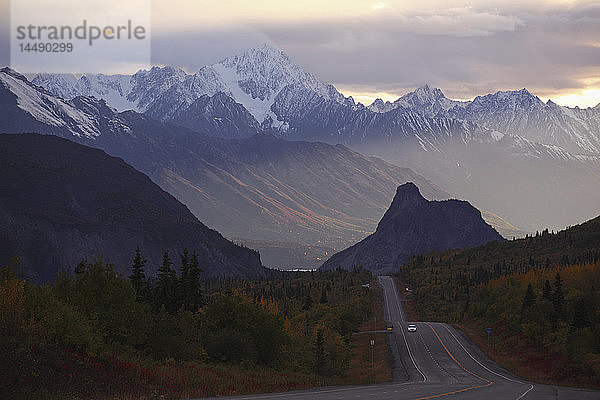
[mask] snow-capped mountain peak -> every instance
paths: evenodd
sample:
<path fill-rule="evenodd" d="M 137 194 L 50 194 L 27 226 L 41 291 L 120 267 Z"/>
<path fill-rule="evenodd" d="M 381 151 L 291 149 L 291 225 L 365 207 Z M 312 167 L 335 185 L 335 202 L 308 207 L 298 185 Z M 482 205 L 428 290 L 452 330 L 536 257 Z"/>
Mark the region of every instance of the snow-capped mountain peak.
<path fill-rule="evenodd" d="M 424 116 L 433 117 L 443 114 L 453 107 L 457 106 L 462 107 L 468 103 L 449 99 L 445 95 L 439 88 L 432 87 L 428 84 L 426 84 L 413 91 L 408 93 L 401 97 L 393 103 L 394 107 L 403 107 Z"/>
<path fill-rule="evenodd" d="M 84 75 L 79 78 L 71 74 L 38 74 L 31 79 L 32 83 L 42 87 L 55 95 L 65 99 L 71 99 L 77 96 L 82 96 L 95 97 L 99 99 L 103 99 L 112 106 L 121 111 L 128 110 L 140 111 L 136 104 L 128 99 L 132 89 L 132 77 L 128 75 L 106 75 L 100 74 L 88 75 Z"/>
<path fill-rule="evenodd" d="M 374 107 L 378 109 L 382 108 L 385 104 L 381 98 L 377 98 L 368 106 L 370 107 Z"/>
<path fill-rule="evenodd" d="M 446 97 L 442 91 L 438 88 L 433 88 L 428 84 L 424 84 L 426 85 L 420 87 L 413 91 L 406 94 L 397 100 L 395 101 L 401 104 L 407 104 L 411 106 L 420 105 L 430 105 L 440 101 L 441 100 L 446 99 Z"/>
<path fill-rule="evenodd" d="M 397 107 L 396 106 L 395 104 L 388 101 L 384 101 L 380 98 L 378 98 L 372 102 L 369 106 L 367 106 L 368 109 L 374 112 L 380 113 L 384 113 L 392 110 Z"/>
<path fill-rule="evenodd" d="M 288 55 L 279 49 L 267 44 L 264 44 L 255 48 L 248 49 L 242 54 L 229 57 L 214 65 L 213 68 L 223 68 L 232 71 L 239 79 L 238 83 L 241 89 L 253 98 L 257 98 L 264 100 L 273 97 L 274 93 L 286 85 L 292 83 L 302 80 L 312 80 L 313 77 L 291 61 Z"/>
<path fill-rule="evenodd" d="M 517 107 L 522 108 L 543 107 L 544 103 L 536 96 L 532 94 L 525 88 L 519 90 L 499 91 L 493 94 L 489 94 L 484 96 L 477 96 L 473 101 L 473 105 L 481 104 L 484 105 L 488 105 L 492 104 L 503 107 Z"/>
<path fill-rule="evenodd" d="M 600 153 L 600 136 L 597 131 L 600 124 L 600 113 L 595 109 L 584 109 L 563 107 L 549 100 L 545 103 L 524 88 L 520 90 L 500 91 L 495 93 L 477 97 L 465 107 L 461 108 L 456 107 L 448 111 L 448 117 L 476 122 L 488 128 L 513 135 L 519 135 L 531 141 L 553 146 L 559 146 L 572 153 Z"/>
<path fill-rule="evenodd" d="M 416 89 L 414 92 L 405 95 L 404 97 L 410 96 L 413 97 L 415 96 L 423 100 L 435 100 L 443 98 L 447 98 L 446 97 L 443 92 L 438 88 L 432 88 L 428 83 Z"/>
<path fill-rule="evenodd" d="M 245 106 L 256 119 L 260 122 L 271 119 L 273 127 L 280 127 L 283 123 L 271 109 L 278 94 L 286 87 L 294 85 L 314 93 L 318 96 L 328 100 L 334 100 L 342 102 L 346 100 L 336 89 L 319 81 L 315 76 L 309 73 L 293 62 L 285 52 L 269 44 L 265 44 L 249 49 L 239 55 L 232 56 L 202 70 L 202 75 L 206 75 L 209 69 L 215 72 L 212 76 L 221 82 L 221 86 L 227 88 L 226 92 L 235 100 Z"/>
<path fill-rule="evenodd" d="M 355 106 L 354 100 L 346 98 L 331 85 L 325 84 L 293 62 L 285 52 L 275 46 L 265 43 L 211 65 L 203 67 L 193 74 L 188 74 L 180 68 L 170 66 L 154 67 L 149 70 L 141 70 L 132 76 L 122 75 L 105 76 L 101 75 L 85 75 L 79 78 L 72 75 L 52 75 L 42 74 L 35 76 L 33 82 L 66 99 L 81 95 L 102 98 L 120 111 L 131 110 L 148 113 L 152 117 L 162 120 L 169 120 L 183 108 L 191 105 L 195 100 L 204 95 L 213 96 L 221 91 L 245 107 L 259 123 L 266 123 L 275 129 L 280 128 L 285 124 L 277 114 L 272 111 L 272 107 L 278 95 L 284 88 L 288 88 L 286 94 L 289 98 L 289 91 L 302 92 L 302 97 L 298 92 L 296 97 L 306 99 L 315 97 Z"/>
<path fill-rule="evenodd" d="M 75 136 L 93 138 L 99 135 L 99 121 L 81 110 L 78 106 L 53 95 L 44 89 L 29 82 L 26 77 L 9 68 L 3 68 L 0 72 L 0 97 L 8 103 L 3 106 L 7 108 L 17 106 L 13 109 L 18 110 L 8 123 L 15 124 L 15 130 L 24 129 L 18 125 L 24 121 L 35 121 L 50 127 L 49 134 L 55 131 L 66 131 Z"/>
<path fill-rule="evenodd" d="M 33 79 L 33 83 L 64 99 L 69 99 L 79 96 L 91 96 L 103 99 L 119 111 L 134 110 L 163 121 L 175 121 L 175 115 L 190 115 L 184 111 L 201 97 L 224 93 L 234 101 L 226 103 L 233 115 L 242 115 L 234 109 L 233 102 L 242 105 L 262 128 L 295 135 L 302 130 L 301 121 L 315 131 L 316 115 L 330 119 L 327 130 L 338 135 L 345 129 L 345 121 L 359 119 L 379 121 L 377 114 L 389 114 L 381 120 L 392 121 L 404 114 L 410 119 L 410 114 L 428 118 L 468 121 L 497 132 L 510 135 L 519 135 L 532 141 L 562 147 L 572 153 L 600 154 L 600 105 L 585 109 L 562 107 L 550 101 L 545 103 L 526 89 L 503 91 L 477 97 L 472 101 L 458 101 L 447 98 L 441 90 L 428 84 L 422 86 L 391 103 L 378 99 L 367 107 L 355 103 L 352 98 L 343 96 L 334 86 L 324 83 L 295 63 L 284 51 L 270 44 L 263 44 L 204 67 L 193 74 L 188 74 L 180 68 L 167 66 L 138 71 L 135 75 L 90 75 L 79 77 L 71 75 L 38 75 Z M 359 135 L 373 135 L 370 129 Z M 417 126 L 427 126 L 430 122 L 424 121 Z"/>

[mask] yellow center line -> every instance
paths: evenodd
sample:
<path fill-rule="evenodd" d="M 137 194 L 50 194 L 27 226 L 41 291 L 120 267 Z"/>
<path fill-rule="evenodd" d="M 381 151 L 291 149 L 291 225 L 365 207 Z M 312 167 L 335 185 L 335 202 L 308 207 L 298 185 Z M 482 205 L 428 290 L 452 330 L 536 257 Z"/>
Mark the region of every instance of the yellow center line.
<path fill-rule="evenodd" d="M 448 349 L 441 339 L 437 332 L 429 323 L 425 322 L 426 325 L 431 329 L 446 352 L 454 361 L 458 366 L 471 375 L 487 383 L 484 385 L 480 385 L 466 388 L 449 392 L 428 396 L 424 397 L 420 397 L 413 400 L 423 400 L 446 396 L 454 394 L 468 391 L 480 388 L 488 387 L 494 384 L 493 382 L 478 375 L 464 367 L 452 354 Z"/>

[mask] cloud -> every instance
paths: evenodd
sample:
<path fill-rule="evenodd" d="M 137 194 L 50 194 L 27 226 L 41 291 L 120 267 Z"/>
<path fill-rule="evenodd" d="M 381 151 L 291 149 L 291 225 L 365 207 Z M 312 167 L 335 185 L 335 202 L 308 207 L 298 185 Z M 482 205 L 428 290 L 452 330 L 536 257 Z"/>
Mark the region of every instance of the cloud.
<path fill-rule="evenodd" d="M 267 35 L 253 28 L 240 26 L 236 28 L 220 29 L 204 29 L 198 30 L 154 33 L 151 44 L 152 48 L 152 63 L 160 65 L 174 65 L 179 66 L 190 72 L 195 72 L 202 66 L 212 64 L 234 54 L 238 54 L 248 48 L 270 41 Z"/>
<path fill-rule="evenodd" d="M 573 7 L 566 10 L 554 8 L 550 13 L 524 13 L 505 15 L 464 7 L 400 17 L 383 16 L 377 20 L 367 19 L 290 24 L 282 25 L 277 23 L 253 25 L 289 53 L 292 58 L 325 81 L 334 83 L 356 93 L 380 92 L 401 94 L 420 85 L 427 83 L 443 88 L 449 96 L 457 98 L 470 98 L 493 91 L 526 87 L 542 97 L 551 97 L 598 88 L 600 57 L 600 8 L 585 4 L 583 8 Z"/>
<path fill-rule="evenodd" d="M 426 83 L 440 87 L 451 97 L 465 99 L 489 92 L 526 87 L 541 97 L 563 97 L 598 88 L 600 77 L 600 5 L 587 2 L 578 2 L 567 5 L 563 2 L 501 2 L 487 6 L 453 2 L 452 6 L 425 1 L 421 9 L 403 7 L 404 2 L 368 3 L 377 6 L 360 15 L 349 18 L 298 18 L 294 20 L 251 17 L 245 24 L 200 27 L 183 32 L 154 30 L 153 58 L 156 63 L 182 65 L 191 71 L 268 40 L 288 52 L 292 59 L 324 81 L 334 83 L 350 93 L 360 94 L 385 93 L 387 97 L 404 93 Z M 591 104 L 595 99 L 588 99 L 586 105 Z"/>
<path fill-rule="evenodd" d="M 573 1 L 543 0 L 520 1 L 512 0 L 473 1 L 469 0 L 421 0 L 417 2 L 378 0 L 367 2 L 363 0 L 307 0 L 303 2 L 284 2 L 273 0 L 223 0 L 206 5 L 194 0 L 181 0 L 178 8 L 166 1 L 153 1 L 152 48 L 152 61 L 157 64 L 179 65 L 192 72 L 205 65 L 264 42 L 273 42 L 287 52 L 293 60 L 324 81 L 333 83 L 352 93 L 383 93 L 387 96 L 400 95 L 425 83 L 440 87 L 451 97 L 463 99 L 498 90 L 527 88 L 542 97 L 578 99 L 574 94 L 597 95 L 600 85 L 600 3 L 596 0 Z M 0 63 L 2 59 L 2 41 L 8 36 L 0 35 Z"/>
<path fill-rule="evenodd" d="M 497 32 L 510 31 L 514 31 L 521 22 L 517 16 L 509 15 L 502 15 L 494 12 L 478 10 L 472 7 L 454 7 L 450 8 L 437 10 L 428 10 L 417 13 L 399 16 L 396 21 L 400 26 L 408 31 L 420 34 L 439 35 L 462 36 L 466 37 L 471 36 L 488 36 Z"/>

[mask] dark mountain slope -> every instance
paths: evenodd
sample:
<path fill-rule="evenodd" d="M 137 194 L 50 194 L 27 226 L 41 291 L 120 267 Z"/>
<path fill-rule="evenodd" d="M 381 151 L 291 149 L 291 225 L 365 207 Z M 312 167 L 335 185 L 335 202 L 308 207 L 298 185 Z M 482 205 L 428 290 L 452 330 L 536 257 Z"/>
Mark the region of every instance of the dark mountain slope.
<path fill-rule="evenodd" d="M 418 189 L 412 182 L 399 186 L 390 207 L 379 223 L 376 232 L 355 245 L 336 254 L 323 264 L 322 269 L 333 269 L 338 268 L 351 269 L 360 265 L 376 273 L 384 274 L 395 271 L 412 255 L 436 249 L 462 248 L 499 240 L 503 240 L 499 234 L 481 218 L 481 213 L 467 202 L 458 200 L 436 201 L 428 201 L 422 197 Z"/>
<path fill-rule="evenodd" d="M 111 157 L 100 150 L 93 149 L 53 136 L 27 135 L 0 135 L 0 243 L 0 262 L 5 263 L 10 256 L 21 256 L 24 275 L 38 281 L 52 280 L 58 271 L 71 269 L 84 257 L 88 258 L 103 255 L 106 260 L 114 263 L 117 271 L 127 274 L 133 252 L 138 244 L 149 261 L 147 269 L 149 274 L 159 266 L 163 250 L 168 249 L 174 260 L 185 247 L 197 251 L 206 276 L 257 276 L 265 273 L 257 253 L 235 245 L 197 220 L 186 207 L 156 185 L 147 177 L 118 158 Z"/>

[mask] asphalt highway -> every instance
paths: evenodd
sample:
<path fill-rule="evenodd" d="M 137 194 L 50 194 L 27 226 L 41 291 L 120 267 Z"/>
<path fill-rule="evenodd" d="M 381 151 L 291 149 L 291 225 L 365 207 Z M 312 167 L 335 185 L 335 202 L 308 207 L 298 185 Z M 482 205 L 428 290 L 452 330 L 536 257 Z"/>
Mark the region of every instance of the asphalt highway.
<path fill-rule="evenodd" d="M 288 399 L 300 400 L 385 399 L 405 399 L 416 400 L 435 399 L 496 400 L 571 399 L 575 400 L 600 399 L 600 391 L 596 391 L 544 385 L 529 382 L 511 374 L 489 359 L 459 330 L 447 324 L 432 322 L 410 322 L 417 326 L 415 333 L 407 330 L 408 325 L 396 286 L 390 276 L 380 276 L 378 280 L 383 289 L 385 319 L 394 326 L 393 333 L 387 334 L 394 361 L 392 383 L 342 387 L 331 387 L 309 390 L 270 394 L 229 397 L 231 399 Z"/>

